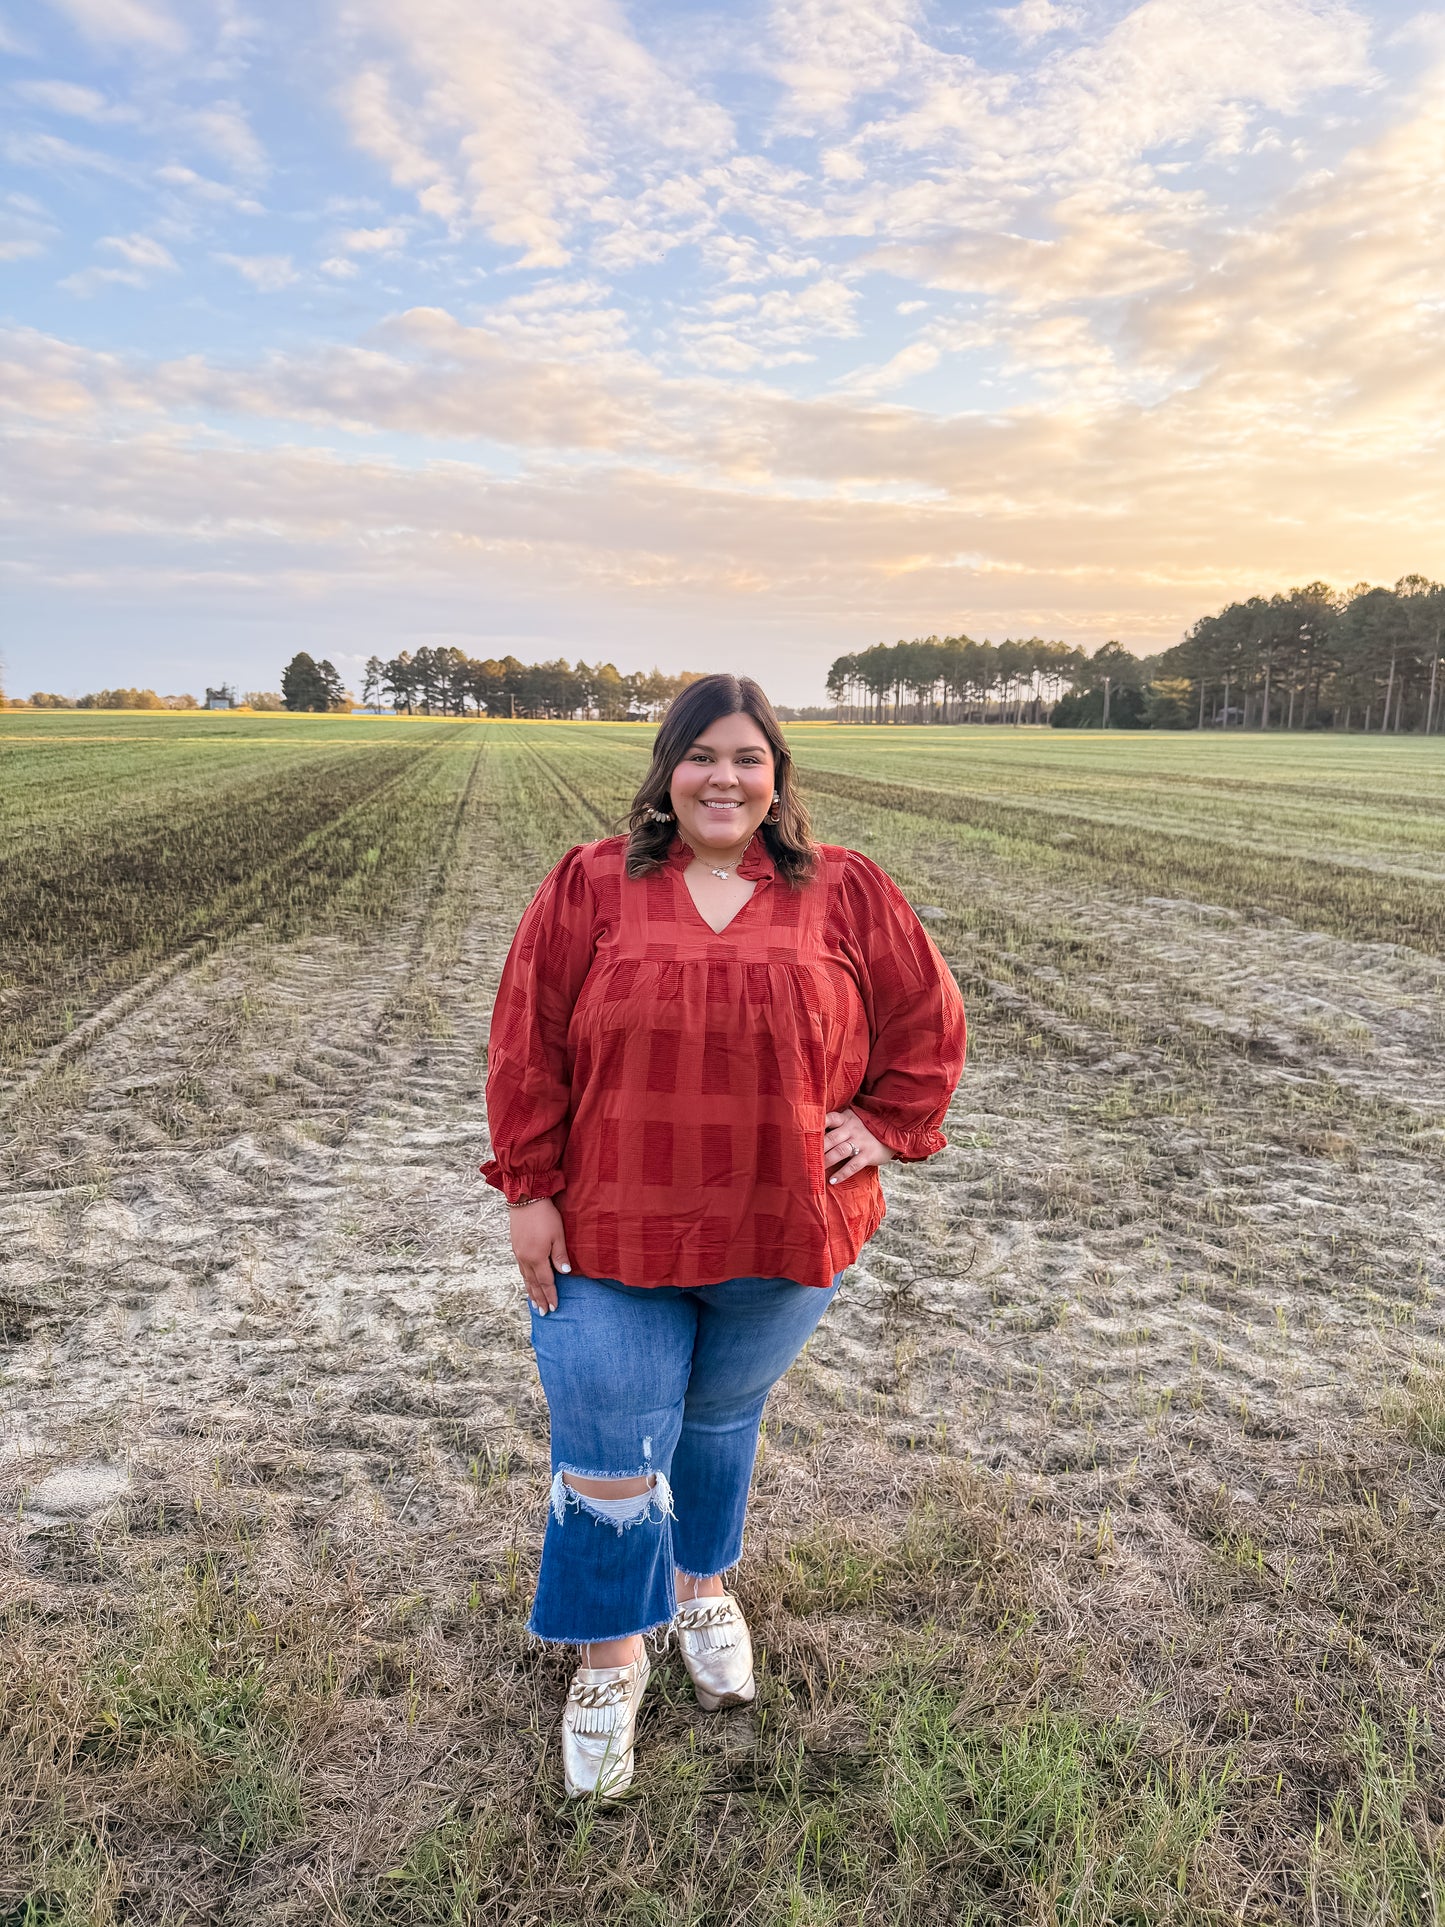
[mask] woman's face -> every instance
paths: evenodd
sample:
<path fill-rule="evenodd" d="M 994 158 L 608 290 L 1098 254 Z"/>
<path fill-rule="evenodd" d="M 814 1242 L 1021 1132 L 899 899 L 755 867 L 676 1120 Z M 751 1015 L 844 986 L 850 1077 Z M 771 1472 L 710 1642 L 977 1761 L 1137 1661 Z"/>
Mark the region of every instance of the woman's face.
<path fill-rule="evenodd" d="M 749 715 L 739 713 L 720 718 L 691 744 L 672 774 L 669 796 L 681 835 L 696 849 L 722 850 L 742 844 L 755 832 L 771 807 L 775 784 L 774 755 L 760 727 Z"/>

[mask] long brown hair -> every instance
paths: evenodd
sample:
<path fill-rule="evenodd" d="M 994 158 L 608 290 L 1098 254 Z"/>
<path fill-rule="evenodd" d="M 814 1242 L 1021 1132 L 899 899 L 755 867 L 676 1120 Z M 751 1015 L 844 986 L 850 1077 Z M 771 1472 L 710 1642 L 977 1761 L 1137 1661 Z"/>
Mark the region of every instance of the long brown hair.
<path fill-rule="evenodd" d="M 778 820 L 762 822 L 759 832 L 779 874 L 795 888 L 813 879 L 817 858 L 808 813 L 797 792 L 792 759 L 778 719 L 765 693 L 751 678 L 715 673 L 688 684 L 670 704 L 654 741 L 652 765 L 631 806 L 625 866 L 627 877 L 641 877 L 664 862 L 675 831 L 670 794 L 671 776 L 691 745 L 715 722 L 728 715 L 745 714 L 757 723 L 773 751 Z M 658 822 L 648 813 L 653 809 L 667 813 L 669 821 Z"/>

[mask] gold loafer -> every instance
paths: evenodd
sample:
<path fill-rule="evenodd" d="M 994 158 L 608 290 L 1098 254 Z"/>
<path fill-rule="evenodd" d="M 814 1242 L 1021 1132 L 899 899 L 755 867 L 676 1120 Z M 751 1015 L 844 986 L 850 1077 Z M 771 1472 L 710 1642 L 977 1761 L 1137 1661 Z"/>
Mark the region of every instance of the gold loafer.
<path fill-rule="evenodd" d="M 742 1612 L 732 1594 L 690 1600 L 679 1607 L 673 1622 L 684 1664 L 693 1682 L 697 1703 L 707 1712 L 751 1703 L 756 1695 L 751 1637 Z"/>
<path fill-rule="evenodd" d="M 619 1799 L 631 1785 L 634 1772 L 634 1746 L 638 1711 L 651 1673 L 650 1663 L 645 1652 L 636 1660 L 623 1667 L 578 1668 L 571 1683 L 562 1723 L 564 1779 L 568 1799 L 595 1795 L 603 1801 Z"/>

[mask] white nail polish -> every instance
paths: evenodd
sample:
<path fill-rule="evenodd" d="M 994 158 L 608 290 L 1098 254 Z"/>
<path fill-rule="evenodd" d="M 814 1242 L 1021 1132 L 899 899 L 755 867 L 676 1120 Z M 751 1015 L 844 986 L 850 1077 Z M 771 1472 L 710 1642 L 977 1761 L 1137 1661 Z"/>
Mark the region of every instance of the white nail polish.
<path fill-rule="evenodd" d="M 570 1265 L 564 1263 L 556 1268 L 562 1273 L 569 1274 L 571 1269 Z"/>

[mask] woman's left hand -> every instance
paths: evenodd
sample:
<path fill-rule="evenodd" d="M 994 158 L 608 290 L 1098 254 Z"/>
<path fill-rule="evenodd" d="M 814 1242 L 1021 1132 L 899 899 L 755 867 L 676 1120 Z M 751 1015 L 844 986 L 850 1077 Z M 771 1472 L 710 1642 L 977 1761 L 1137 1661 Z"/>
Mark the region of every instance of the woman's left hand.
<path fill-rule="evenodd" d="M 824 1163 L 825 1167 L 833 1167 L 828 1183 L 835 1184 L 868 1168 L 875 1168 L 893 1160 L 896 1154 L 875 1137 L 855 1111 L 846 1108 L 825 1115 Z"/>

